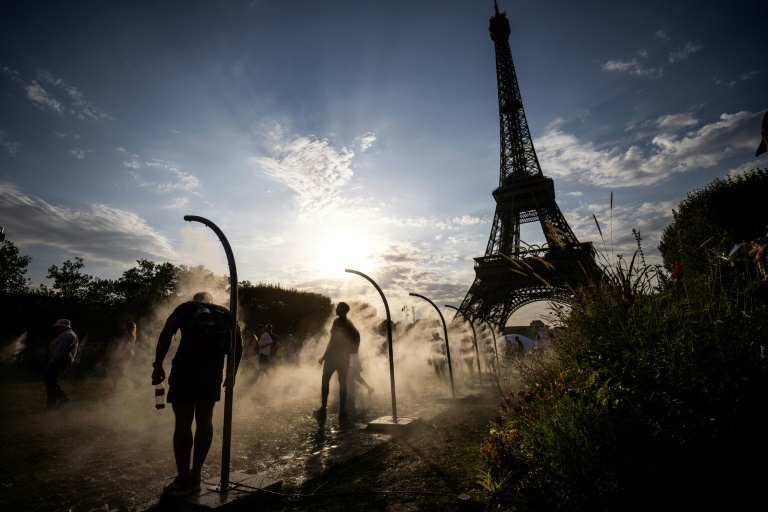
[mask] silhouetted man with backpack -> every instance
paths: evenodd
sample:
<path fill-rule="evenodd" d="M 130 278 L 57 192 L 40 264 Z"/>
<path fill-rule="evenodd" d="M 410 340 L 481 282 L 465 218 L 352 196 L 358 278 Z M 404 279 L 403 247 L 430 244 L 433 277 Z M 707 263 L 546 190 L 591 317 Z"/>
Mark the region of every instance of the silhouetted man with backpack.
<path fill-rule="evenodd" d="M 164 487 L 164 494 L 172 496 L 184 496 L 201 490 L 201 470 L 211 445 L 213 434 L 212 416 L 215 403 L 220 400 L 225 356 L 229 353 L 232 319 L 230 312 L 224 307 L 212 303 L 212 295 L 207 292 L 198 292 L 192 300 L 179 305 L 168 318 L 158 340 L 155 360 L 153 364 L 152 383 L 156 385 L 165 380 L 163 362 L 176 332 L 181 328 L 181 341 L 172 362 L 167 400 L 172 406 L 175 416 L 175 429 L 173 439 L 174 454 L 178 473 L 174 481 Z M 238 367 L 243 348 L 240 330 L 237 325 L 235 347 L 235 372 Z M 192 432 L 192 420 L 196 423 L 194 438 Z"/>

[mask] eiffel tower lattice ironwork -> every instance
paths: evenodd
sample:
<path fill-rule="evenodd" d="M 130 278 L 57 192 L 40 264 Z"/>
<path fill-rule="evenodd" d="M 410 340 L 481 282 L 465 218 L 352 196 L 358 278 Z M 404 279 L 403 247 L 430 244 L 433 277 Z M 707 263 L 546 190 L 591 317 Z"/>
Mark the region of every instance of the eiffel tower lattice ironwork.
<path fill-rule="evenodd" d="M 505 12 L 499 13 L 498 5 L 495 1 L 495 14 L 490 20 L 490 32 L 495 48 L 497 74 L 500 132 L 500 185 L 492 192 L 496 203 L 495 215 L 485 255 L 475 259 L 475 279 L 460 308 L 461 312 L 488 322 L 502 328 L 514 311 L 525 305 L 540 301 L 564 301 L 573 294 L 569 284 L 597 270 L 592 242 L 580 243 L 567 223 L 556 202 L 553 180 L 543 175 L 528 127 L 509 44 L 510 26 Z M 540 246 L 530 245 L 520 239 L 520 225 L 536 221 L 540 223 L 546 242 Z"/>

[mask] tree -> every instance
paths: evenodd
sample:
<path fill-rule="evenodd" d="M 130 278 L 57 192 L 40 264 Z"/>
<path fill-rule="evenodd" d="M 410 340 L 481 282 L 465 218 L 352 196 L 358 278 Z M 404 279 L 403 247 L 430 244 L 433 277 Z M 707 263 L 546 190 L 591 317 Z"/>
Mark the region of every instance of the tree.
<path fill-rule="evenodd" d="M 190 298 L 194 293 L 201 291 L 208 291 L 212 293 L 216 296 L 219 292 L 226 292 L 229 296 L 229 285 L 230 281 L 228 276 L 217 276 L 203 265 L 189 267 L 185 265 L 179 265 L 177 272 L 177 279 L 176 294 L 181 293 L 183 299 L 187 300 L 187 294 Z"/>
<path fill-rule="evenodd" d="M 674 220 L 662 233 L 659 247 L 665 268 L 670 272 L 674 272 L 675 262 L 683 262 L 686 276 L 703 274 L 707 271 L 711 253 L 707 250 L 723 246 L 728 247 L 736 243 L 745 242 L 766 234 L 768 219 L 763 208 L 765 200 L 768 195 L 768 170 L 757 168 L 740 175 L 715 180 L 702 189 L 690 192 L 673 213 Z"/>
<path fill-rule="evenodd" d="M 138 266 L 125 271 L 115 286 L 116 291 L 124 299 L 126 312 L 130 317 L 141 318 L 150 312 L 154 305 L 167 299 L 175 293 L 177 285 L 179 269 L 169 262 L 158 264 L 145 259 L 137 260 Z"/>
<path fill-rule="evenodd" d="M 119 306 L 122 302 L 122 298 L 116 288 L 116 282 L 112 280 L 95 277 L 89 283 L 84 299 L 85 302 L 93 306 L 97 306 L 111 308 Z"/>
<path fill-rule="evenodd" d="M 30 283 L 29 279 L 25 277 L 27 267 L 31 261 L 31 256 L 18 256 L 18 249 L 13 242 L 5 240 L 0 247 L 0 294 L 23 293 L 26 291 Z"/>
<path fill-rule="evenodd" d="M 54 279 L 53 288 L 58 291 L 54 294 L 64 300 L 79 302 L 84 301 L 89 292 L 89 286 L 94 278 L 91 276 L 80 272 L 84 266 L 83 259 L 79 257 L 75 257 L 75 262 L 68 260 L 63 264 L 61 270 L 55 265 L 49 266 L 47 278 Z"/>
<path fill-rule="evenodd" d="M 301 336 L 308 332 L 314 332 L 319 329 L 332 313 L 333 309 L 332 301 L 326 296 L 316 293 L 283 288 L 279 285 L 259 284 L 254 286 L 248 281 L 241 281 L 238 288 L 239 308 L 239 317 L 247 326 L 254 326 L 259 323 L 265 324 L 269 323 L 274 325 L 275 331 L 279 334 L 295 333 Z"/>

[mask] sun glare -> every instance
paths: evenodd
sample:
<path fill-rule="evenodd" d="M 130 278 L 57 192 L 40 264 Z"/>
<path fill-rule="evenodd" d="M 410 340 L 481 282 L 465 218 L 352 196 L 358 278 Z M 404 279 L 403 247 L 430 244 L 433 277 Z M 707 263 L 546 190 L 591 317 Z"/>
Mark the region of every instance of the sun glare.
<path fill-rule="evenodd" d="M 345 269 L 353 269 L 363 272 L 370 271 L 374 261 L 373 257 L 375 249 L 370 237 L 361 234 L 352 230 L 346 230 L 342 228 L 319 236 L 311 257 L 311 264 L 320 275 L 327 276 L 338 276 L 343 273 Z"/>

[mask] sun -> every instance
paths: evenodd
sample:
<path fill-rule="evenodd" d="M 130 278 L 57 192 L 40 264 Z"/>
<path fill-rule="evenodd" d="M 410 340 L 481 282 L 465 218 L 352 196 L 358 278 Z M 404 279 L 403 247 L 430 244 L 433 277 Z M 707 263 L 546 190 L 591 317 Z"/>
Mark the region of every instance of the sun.
<path fill-rule="evenodd" d="M 320 274 L 324 276 L 338 276 L 343 273 L 345 269 L 354 269 L 362 272 L 371 271 L 375 260 L 375 246 L 370 235 L 363 234 L 356 229 L 337 229 L 328 231 L 317 237 L 317 242 L 312 249 L 311 259 L 311 266 Z"/>

